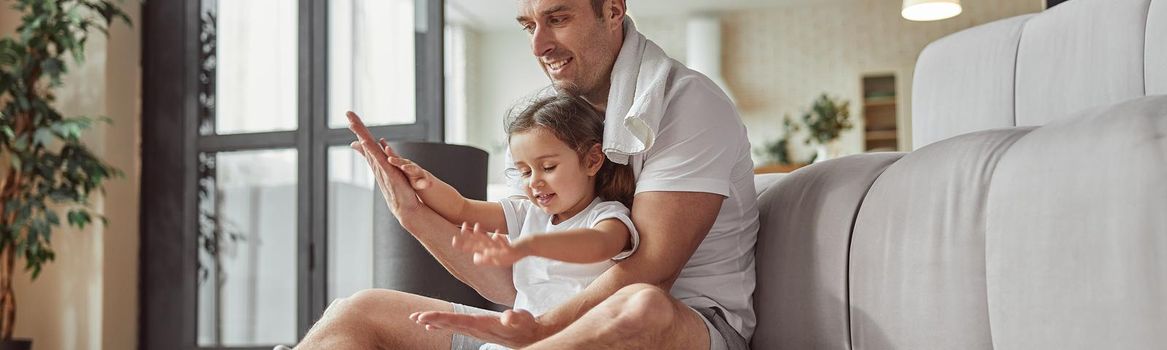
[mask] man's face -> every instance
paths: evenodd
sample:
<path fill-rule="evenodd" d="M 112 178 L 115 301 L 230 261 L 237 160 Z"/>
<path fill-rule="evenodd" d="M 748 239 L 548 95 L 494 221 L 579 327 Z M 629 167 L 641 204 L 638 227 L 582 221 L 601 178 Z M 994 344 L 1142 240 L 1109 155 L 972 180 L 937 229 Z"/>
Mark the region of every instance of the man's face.
<path fill-rule="evenodd" d="M 597 17 L 590 0 L 518 0 L 519 13 L 516 19 L 521 27 L 529 33 L 533 52 L 543 70 L 558 89 L 572 95 L 582 96 L 594 102 L 597 98 L 606 100 L 611 71 L 619 49 L 621 23 L 606 16 L 611 16 L 612 11 L 601 11 L 608 14 Z M 623 18 L 622 9 L 618 17 Z"/>

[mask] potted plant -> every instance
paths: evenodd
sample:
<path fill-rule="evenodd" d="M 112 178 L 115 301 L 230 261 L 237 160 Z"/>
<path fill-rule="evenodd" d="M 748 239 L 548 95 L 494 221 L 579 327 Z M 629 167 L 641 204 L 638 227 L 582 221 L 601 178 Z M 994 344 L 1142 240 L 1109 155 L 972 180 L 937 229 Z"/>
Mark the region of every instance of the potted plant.
<path fill-rule="evenodd" d="M 790 148 L 790 142 L 796 133 L 801 130 L 800 125 L 788 116 L 784 116 L 782 126 L 782 133 L 780 137 L 774 140 L 764 143 L 761 148 L 755 150 L 755 154 L 761 157 L 764 164 L 755 169 L 755 173 L 788 173 L 801 167 L 814 160 L 813 157 L 805 162 L 796 159 Z"/>
<path fill-rule="evenodd" d="M 17 0 L 11 7 L 23 15 L 15 37 L 0 38 L 0 207 L 0 349 L 30 349 L 31 340 L 13 340 L 16 304 L 13 286 L 14 268 L 20 259 L 34 280 L 45 265 L 56 257 L 51 247 L 51 233 L 62 224 L 61 212 L 67 225 L 82 228 L 96 219 L 107 224 L 106 219 L 92 211 L 88 202 L 90 195 L 112 176 L 117 176 L 121 173 L 94 155 L 80 140 L 83 131 L 108 118 L 65 117 L 52 105 L 55 100 L 54 90 L 62 86 L 61 78 L 67 71 L 66 59 L 80 64 L 85 57 L 84 48 L 89 35 L 95 30 L 107 35 L 112 21 L 119 18 L 129 24 L 129 17 L 110 1 L 84 0 Z"/>
<path fill-rule="evenodd" d="M 849 101 L 843 100 L 837 100 L 824 93 L 817 98 L 813 103 L 810 110 L 804 113 L 802 118 L 809 132 L 809 138 L 804 142 L 809 145 L 813 142 L 817 144 L 815 162 L 825 160 L 837 155 L 837 151 L 832 150 L 838 146 L 834 143 L 843 131 L 850 129 L 854 126 L 849 119 L 850 115 Z"/>

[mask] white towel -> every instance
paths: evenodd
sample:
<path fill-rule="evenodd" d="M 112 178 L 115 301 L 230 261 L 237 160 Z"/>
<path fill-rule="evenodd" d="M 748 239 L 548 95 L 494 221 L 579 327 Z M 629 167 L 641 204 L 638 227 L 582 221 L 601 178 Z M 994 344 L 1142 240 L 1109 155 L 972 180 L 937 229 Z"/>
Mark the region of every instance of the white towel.
<path fill-rule="evenodd" d="M 623 24 L 624 34 L 624 41 L 612 71 L 610 89 L 605 116 L 605 126 L 603 150 L 609 159 L 620 164 L 628 164 L 630 157 L 646 152 L 652 147 L 664 110 L 665 89 L 671 72 L 677 62 L 666 56 L 661 48 L 638 32 L 632 20 L 626 16 Z"/>

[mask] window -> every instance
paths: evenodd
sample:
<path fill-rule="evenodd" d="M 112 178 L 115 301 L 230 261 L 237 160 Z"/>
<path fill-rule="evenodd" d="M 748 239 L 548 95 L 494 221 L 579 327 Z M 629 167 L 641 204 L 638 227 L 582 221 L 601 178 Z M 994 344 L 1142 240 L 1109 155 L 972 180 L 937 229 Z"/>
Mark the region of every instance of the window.
<path fill-rule="evenodd" d="M 442 27 L 441 0 L 208 0 L 194 1 L 160 0 L 144 4 L 143 189 L 142 226 L 142 348 L 264 348 L 297 342 L 332 299 L 371 286 L 370 244 L 373 203 L 380 199 L 364 161 L 347 147 L 352 138 L 343 115 L 347 109 L 360 113 L 375 135 L 405 141 L 441 141 L 443 133 Z"/>

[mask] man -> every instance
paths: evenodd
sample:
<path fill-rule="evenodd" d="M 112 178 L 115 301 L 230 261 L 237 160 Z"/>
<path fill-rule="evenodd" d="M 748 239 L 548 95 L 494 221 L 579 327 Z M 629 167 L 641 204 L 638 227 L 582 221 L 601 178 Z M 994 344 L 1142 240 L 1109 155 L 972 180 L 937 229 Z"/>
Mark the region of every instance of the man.
<path fill-rule="evenodd" d="M 642 238 L 636 254 L 612 267 L 572 300 L 535 318 L 525 313 L 484 314 L 458 310 L 448 302 L 387 290 L 366 290 L 333 304 L 300 345 L 304 348 L 452 349 L 478 340 L 510 346 L 537 349 L 601 348 L 606 349 L 743 349 L 755 323 L 751 300 L 754 284 L 753 248 L 758 228 L 752 169 L 745 130 L 730 100 L 711 80 L 659 54 L 664 65 L 649 65 L 649 56 L 631 53 L 646 46 L 626 16 L 624 0 L 520 0 L 517 21 L 529 33 L 534 56 L 559 92 L 581 96 L 611 120 L 605 128 L 620 128 L 622 115 L 659 107 L 657 119 L 639 130 L 650 133 L 638 150 L 616 145 L 609 154 L 631 164 L 637 175 L 637 189 L 632 208 L 632 219 Z M 509 306 L 516 297 L 509 268 L 475 266 L 468 255 L 450 247 L 450 238 L 460 232 L 418 200 L 402 174 L 385 160 L 394 151 L 372 137 L 354 114 L 352 128 L 360 140 L 353 145 L 367 157 L 392 213 L 452 273 L 491 301 Z M 646 76 L 655 70 L 661 74 L 655 82 Z M 619 111 L 608 109 L 613 101 L 620 101 Z M 607 132 L 604 149 L 610 148 Z"/>

